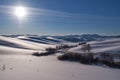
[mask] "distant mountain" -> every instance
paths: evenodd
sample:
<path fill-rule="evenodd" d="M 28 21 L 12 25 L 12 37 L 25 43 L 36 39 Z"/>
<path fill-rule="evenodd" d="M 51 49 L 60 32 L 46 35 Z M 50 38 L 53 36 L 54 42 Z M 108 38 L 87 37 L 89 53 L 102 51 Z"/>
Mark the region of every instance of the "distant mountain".
<path fill-rule="evenodd" d="M 120 38 L 120 36 L 104 36 L 96 34 L 85 34 L 81 35 L 73 35 L 59 36 L 54 36 L 55 38 L 62 39 L 66 41 L 75 42 L 88 41 L 99 41 L 100 40 L 101 41 L 102 40 L 114 38 Z"/>
<path fill-rule="evenodd" d="M 52 35 L 44 36 L 32 35 L 26 34 L 28 35 L 4 35 L 4 36 L 8 37 L 12 37 L 16 38 L 14 37 L 19 38 L 25 40 L 36 42 L 41 43 L 47 43 L 45 44 L 52 43 L 56 43 L 71 42 L 80 42 L 95 41 L 99 41 L 109 39 L 116 38 L 120 38 L 120 35 L 114 36 L 106 36 L 95 34 L 90 34 L 76 35 L 71 35 L 57 36 L 50 36 Z M 23 36 L 25 37 L 20 37 Z"/>

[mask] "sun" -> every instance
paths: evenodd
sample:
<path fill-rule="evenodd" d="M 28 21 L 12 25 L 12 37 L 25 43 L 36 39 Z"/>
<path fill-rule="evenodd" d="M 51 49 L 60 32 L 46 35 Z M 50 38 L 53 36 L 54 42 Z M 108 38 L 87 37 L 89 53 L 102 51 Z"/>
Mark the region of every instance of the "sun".
<path fill-rule="evenodd" d="M 27 11 L 25 7 L 19 6 L 17 7 L 15 7 L 14 11 L 14 15 L 18 17 L 18 19 L 22 19 L 22 18 L 26 17 L 27 13 Z"/>

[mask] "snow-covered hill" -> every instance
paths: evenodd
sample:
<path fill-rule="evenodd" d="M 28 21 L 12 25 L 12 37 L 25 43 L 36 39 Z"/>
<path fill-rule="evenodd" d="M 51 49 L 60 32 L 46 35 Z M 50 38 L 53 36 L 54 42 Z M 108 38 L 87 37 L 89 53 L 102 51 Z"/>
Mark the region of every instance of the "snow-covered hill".
<path fill-rule="evenodd" d="M 29 35 L 16 35 L 6 36 L 8 37 L 4 36 L 0 36 L 0 48 L 1 46 L 0 51 L 4 52 L 3 51 L 2 48 L 6 49 L 5 48 L 6 46 L 7 50 L 9 47 L 10 51 L 12 47 L 14 51 L 15 49 L 24 50 L 22 49 L 27 50 L 37 50 L 41 51 L 45 50 L 45 48 L 51 47 L 55 47 L 56 45 L 65 44 L 71 45 L 72 44 L 76 44 L 72 42 L 84 42 L 89 41 L 89 43 L 90 43 L 92 47 L 92 51 L 90 51 L 95 53 L 102 52 L 107 52 L 111 53 L 115 52 L 116 53 L 120 53 L 120 40 L 119 36 L 102 36 L 95 34 L 92 35 L 88 34 L 86 35 L 76 35 L 60 36 L 45 36 Z M 74 48 L 73 48 L 68 51 L 82 53 L 81 46 L 78 47 Z"/>
<path fill-rule="evenodd" d="M 27 52 L 33 53 L 33 51 L 44 51 L 46 48 L 51 47 L 55 47 L 55 45 L 47 44 L 38 43 L 30 41 L 22 40 L 21 39 L 8 37 L 0 36 L 0 54 L 6 53 L 7 54 L 14 54 L 14 52 L 19 53 L 27 53 L 25 52 L 29 53 Z"/>
<path fill-rule="evenodd" d="M 49 44 L 54 44 L 52 45 L 60 44 L 64 44 L 71 43 L 71 42 L 60 39 L 54 38 L 56 37 L 48 36 L 32 36 L 28 35 L 30 36 L 17 36 L 16 38 L 23 40 L 34 42 L 38 43 Z"/>
<path fill-rule="evenodd" d="M 112 38 L 114 39 L 109 39 L 101 41 L 95 41 L 87 42 L 91 45 L 92 49 L 91 52 L 96 53 L 106 52 L 109 53 L 119 53 L 120 55 L 120 38 Z M 81 51 L 81 46 L 77 47 L 76 47 L 69 50 L 71 52 L 83 53 L 82 49 Z"/>
<path fill-rule="evenodd" d="M 32 54 L 33 52 L 40 51 L 44 51 L 46 47 L 47 48 L 50 47 L 54 47 L 58 44 L 70 44 L 72 43 L 56 37 L 50 36 L 46 36 L 42 37 L 38 36 L 26 36 L 21 35 L 17 36 L 0 36 L 0 80 L 119 80 L 120 78 L 119 73 L 120 75 L 120 73 L 119 69 L 115 69 L 102 67 L 86 65 L 80 64 L 80 63 L 64 62 L 58 60 L 56 55 L 52 55 L 48 56 L 37 57 L 30 55 L 23 55 L 26 54 Z M 110 51 L 110 50 L 119 52 L 120 46 L 120 39 L 117 38 L 117 39 L 106 40 L 102 41 L 93 41 L 89 43 L 93 46 L 93 51 Z M 80 47 L 75 47 L 77 48 L 73 48 L 69 51 L 81 52 Z M 18 54 L 23 54 L 21 55 L 16 55 Z M 10 55 L 10 54 L 14 54 L 15 55 Z M 77 43 L 73 43 L 71 44 L 75 44 Z"/>

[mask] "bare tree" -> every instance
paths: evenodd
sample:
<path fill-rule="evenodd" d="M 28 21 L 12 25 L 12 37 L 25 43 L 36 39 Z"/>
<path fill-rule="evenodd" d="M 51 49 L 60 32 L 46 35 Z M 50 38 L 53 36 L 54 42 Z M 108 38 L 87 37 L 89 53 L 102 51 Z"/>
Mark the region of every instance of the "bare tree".
<path fill-rule="evenodd" d="M 83 44 L 82 43 L 81 48 L 84 53 L 90 53 L 91 51 L 91 45 L 89 44 Z"/>
<path fill-rule="evenodd" d="M 86 47 L 88 53 L 90 53 L 92 48 L 90 44 L 87 44 Z"/>

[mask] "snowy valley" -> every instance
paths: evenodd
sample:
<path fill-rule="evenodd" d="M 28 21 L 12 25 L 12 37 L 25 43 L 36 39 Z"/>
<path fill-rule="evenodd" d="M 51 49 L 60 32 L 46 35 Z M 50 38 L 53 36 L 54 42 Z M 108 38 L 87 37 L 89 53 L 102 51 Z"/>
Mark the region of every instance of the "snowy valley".
<path fill-rule="evenodd" d="M 92 49 L 91 48 L 91 53 L 97 54 L 98 53 L 102 53 L 117 54 L 118 56 L 116 60 L 119 62 L 120 60 L 120 37 L 118 36 L 110 36 L 90 35 L 81 35 L 53 36 L 47 36 L 27 35 L 18 35 L 14 36 L 8 35 L 1 35 L 0 38 L 0 80 L 62 80 L 76 80 L 80 79 L 85 80 L 119 80 L 120 78 L 120 69 L 116 68 L 111 68 L 105 65 L 101 66 L 102 65 L 92 65 L 82 64 L 78 62 L 70 61 L 61 61 L 57 59 L 57 56 L 63 54 L 62 52 L 66 51 L 66 50 L 57 52 L 59 53 L 46 56 L 42 56 L 38 57 L 32 55 L 33 53 L 38 52 L 40 53 L 45 51 L 47 47 L 48 48 L 56 48 L 56 46 L 66 45 L 73 46 L 72 48 L 67 49 L 67 52 L 68 53 L 84 53 L 81 49 L 81 45 L 79 45 L 78 44 L 87 42 L 88 43 L 91 45 Z M 76 46 L 73 45 L 77 45 L 78 46 Z"/>

